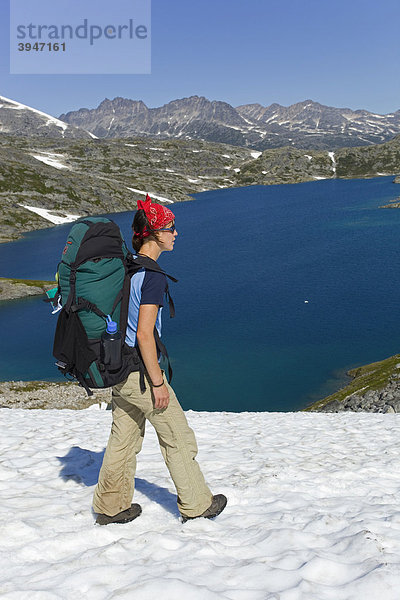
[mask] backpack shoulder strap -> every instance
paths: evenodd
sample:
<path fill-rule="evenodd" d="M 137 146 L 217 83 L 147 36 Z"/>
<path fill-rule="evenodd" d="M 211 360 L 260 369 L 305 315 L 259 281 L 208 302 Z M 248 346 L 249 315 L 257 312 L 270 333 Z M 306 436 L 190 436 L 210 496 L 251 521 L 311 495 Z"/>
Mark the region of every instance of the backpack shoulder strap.
<path fill-rule="evenodd" d="M 130 254 L 127 258 L 127 262 L 128 272 L 131 276 L 136 273 L 139 269 L 144 268 L 152 271 L 164 273 L 171 281 L 178 282 L 178 280 L 174 277 L 165 272 L 158 264 L 158 263 L 149 257 L 141 255 L 134 255 Z"/>
<path fill-rule="evenodd" d="M 166 273 L 158 264 L 158 263 L 149 257 L 140 255 L 133 255 L 129 253 L 126 260 L 127 270 L 129 277 L 131 277 L 142 268 L 152 271 L 157 272 L 163 273 L 167 277 L 174 282 L 178 282 L 178 280 L 172 276 Z M 169 292 L 169 287 L 167 281 L 166 290 L 166 296 L 168 303 L 170 316 L 172 319 L 175 315 L 175 309 L 173 300 Z"/>

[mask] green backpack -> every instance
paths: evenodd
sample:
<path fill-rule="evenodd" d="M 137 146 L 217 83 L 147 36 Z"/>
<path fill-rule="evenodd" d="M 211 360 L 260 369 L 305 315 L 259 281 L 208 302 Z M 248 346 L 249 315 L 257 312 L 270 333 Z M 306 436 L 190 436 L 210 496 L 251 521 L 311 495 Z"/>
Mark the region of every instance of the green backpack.
<path fill-rule="evenodd" d="M 56 364 L 62 373 L 76 379 L 92 396 L 91 388 L 103 388 L 115 385 L 126 379 L 131 371 L 141 371 L 141 387 L 144 392 L 144 366 L 137 348 L 131 347 L 124 342 L 127 324 L 130 287 L 130 280 L 133 274 L 143 268 L 163 272 L 156 262 L 147 257 L 133 256 L 129 251 L 122 237 L 119 227 L 111 220 L 101 217 L 89 217 L 77 221 L 72 227 L 66 243 L 58 269 L 58 297 L 52 301 L 61 301 L 62 308 L 58 318 L 54 341 L 53 354 L 57 360 Z M 112 370 L 102 362 L 102 336 L 109 320 L 116 322 L 122 338 L 120 366 Z M 161 354 L 168 359 L 170 379 L 172 375 L 166 350 L 155 329 L 156 344 Z M 170 315 L 174 317 L 174 307 L 167 288 L 166 292 L 170 307 Z M 171 280 L 177 280 L 168 275 Z"/>

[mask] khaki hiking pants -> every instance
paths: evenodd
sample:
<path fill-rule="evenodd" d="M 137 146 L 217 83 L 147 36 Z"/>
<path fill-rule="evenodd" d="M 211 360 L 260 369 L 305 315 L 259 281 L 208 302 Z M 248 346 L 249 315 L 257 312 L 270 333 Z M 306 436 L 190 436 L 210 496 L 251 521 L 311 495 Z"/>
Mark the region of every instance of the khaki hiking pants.
<path fill-rule="evenodd" d="M 176 488 L 178 499 L 178 507 L 181 513 L 190 517 L 199 515 L 209 507 L 212 501 L 212 494 L 205 482 L 203 475 L 195 458 L 197 454 L 197 445 L 193 431 L 188 425 L 185 415 L 172 389 L 163 375 L 170 397 L 168 408 L 155 410 L 153 404 L 153 398 L 148 379 L 145 375 L 146 390 L 142 395 L 139 383 L 139 372 L 133 372 L 124 382 L 113 387 L 112 400 L 113 422 L 98 481 L 94 494 L 93 506 L 94 512 L 113 516 L 131 506 L 134 490 L 134 479 L 136 468 L 136 455 L 140 452 L 145 432 L 145 422 L 147 418 L 156 430 L 162 454 Z"/>

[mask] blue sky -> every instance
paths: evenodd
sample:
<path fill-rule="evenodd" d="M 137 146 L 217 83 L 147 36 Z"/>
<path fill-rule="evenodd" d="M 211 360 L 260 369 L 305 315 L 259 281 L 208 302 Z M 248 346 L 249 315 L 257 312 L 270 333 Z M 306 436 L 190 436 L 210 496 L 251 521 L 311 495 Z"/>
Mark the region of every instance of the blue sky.
<path fill-rule="evenodd" d="M 0 0 L 0 94 L 54 115 L 83 107 L 94 108 L 105 98 L 124 97 L 143 100 L 149 107 L 159 106 L 174 99 L 199 94 L 213 100 L 222 100 L 234 105 L 257 102 L 266 106 L 275 101 L 285 106 L 308 98 L 330 106 L 360 108 L 383 114 L 400 109 L 400 38 L 398 31 L 400 4 L 398 0 L 330 0 L 202 0 L 196 3 L 185 0 L 152 0 L 152 69 L 150 75 L 9 75 L 9 3 L 21 0 Z M 101 18 L 102 6 L 110 5 L 101 0 L 97 0 L 97 16 Z M 117 16 L 119 2 L 125 3 L 130 0 L 113 0 Z M 90 0 L 82 0 L 82 7 Z M 34 0 L 36 6 L 42 0 Z"/>

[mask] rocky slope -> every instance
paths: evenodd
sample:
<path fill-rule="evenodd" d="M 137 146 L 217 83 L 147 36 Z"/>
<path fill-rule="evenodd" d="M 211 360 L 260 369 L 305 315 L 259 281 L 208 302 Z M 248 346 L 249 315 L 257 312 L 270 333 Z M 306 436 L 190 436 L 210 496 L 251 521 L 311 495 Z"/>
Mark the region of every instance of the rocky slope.
<path fill-rule="evenodd" d="M 342 148 L 334 152 L 318 151 L 312 150 L 305 152 L 295 148 L 288 147 L 265 151 L 255 160 L 246 163 L 238 173 L 236 178 L 238 185 L 246 185 L 278 183 L 290 183 L 338 177 L 343 178 L 360 178 L 399 173 L 400 167 L 400 136 L 397 136 L 389 142 L 368 147 Z"/>
<path fill-rule="evenodd" d="M 37 135 L 49 138 L 76 138 L 89 139 L 94 137 L 82 128 L 77 128 L 47 114 L 10 99 L 0 96 L 0 133 L 9 134 L 16 136 L 30 136 L 33 131 Z"/>
<path fill-rule="evenodd" d="M 165 140 L 157 144 L 147 139 L 105 140 L 49 140 L 39 137 L 16 137 L 0 134 L 0 241 L 16 239 L 21 232 L 50 226 L 49 220 L 23 207 L 35 207 L 51 211 L 50 219 L 67 214 L 78 215 L 101 214 L 135 209 L 137 200 L 147 191 L 156 199 L 162 198 L 176 202 L 190 199 L 189 194 L 221 187 L 236 185 L 236 168 L 240 168 L 247 160 L 253 160 L 250 150 L 198 141 L 192 142 Z"/>
<path fill-rule="evenodd" d="M 0 242 L 16 239 L 22 232 L 49 226 L 66 218 L 70 220 L 77 216 L 135 210 L 137 201 L 146 191 L 156 199 L 178 202 L 190 199 L 190 194 L 217 188 L 302 182 L 335 177 L 354 178 L 400 173 L 400 135 L 385 144 L 354 148 L 343 148 L 335 152 L 319 151 L 304 151 L 290 147 L 256 152 L 249 149 L 195 140 L 159 140 L 155 142 L 147 138 L 106 139 L 49 139 L 37 136 L 27 137 L 0 134 Z M 45 216 L 36 214 L 25 206 L 51 211 Z"/>
<path fill-rule="evenodd" d="M 346 411 L 363 412 L 395 413 L 400 412 L 400 355 L 396 355 L 381 361 L 366 365 L 349 371 L 348 375 L 353 379 L 348 385 L 328 397 L 316 402 L 306 409 L 306 411 L 331 412 L 341 412 Z"/>
<path fill-rule="evenodd" d="M 386 115 L 379 115 L 363 110 L 330 107 L 308 100 L 285 107 L 275 103 L 266 107 L 259 104 L 251 104 L 234 107 L 225 102 L 208 100 L 204 97 L 193 96 L 172 101 L 161 107 L 149 108 L 141 101 L 117 97 L 112 100 L 106 99 L 95 109 L 84 108 L 63 114 L 59 118 L 69 124 L 83 128 L 102 138 L 116 138 L 143 135 L 159 139 L 166 138 L 198 139 L 247 147 L 259 150 L 288 146 L 304 149 L 334 150 L 338 148 L 370 145 L 388 141 L 400 132 L 400 110 Z"/>

